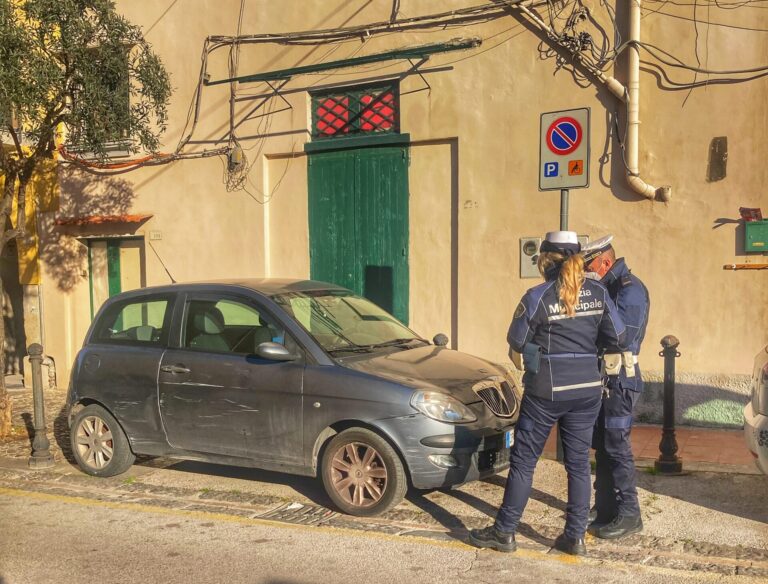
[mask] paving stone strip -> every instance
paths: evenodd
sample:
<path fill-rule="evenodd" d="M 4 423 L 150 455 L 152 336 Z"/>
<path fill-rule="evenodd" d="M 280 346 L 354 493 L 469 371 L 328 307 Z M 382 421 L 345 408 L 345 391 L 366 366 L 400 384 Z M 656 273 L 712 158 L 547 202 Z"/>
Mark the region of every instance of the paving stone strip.
<path fill-rule="evenodd" d="M 412 536 L 445 541 L 466 541 L 467 529 L 487 524 L 487 518 L 436 514 L 409 510 L 396 510 L 374 520 L 345 516 L 321 506 L 288 501 L 283 498 L 230 491 L 204 490 L 148 485 L 134 479 L 96 479 L 83 475 L 58 473 L 54 470 L 35 473 L 0 469 L 0 486 L 50 494 L 84 498 L 100 501 L 136 504 L 188 511 L 196 511 L 314 526 L 349 529 L 407 537 Z M 716 574 L 768 577 L 768 550 L 738 546 L 718 545 L 702 542 L 653 537 L 637 534 L 616 542 L 605 542 L 590 538 L 588 562 L 620 562 L 689 571 L 694 570 Z M 560 531 L 557 527 L 541 525 L 520 525 L 520 547 L 546 551 Z"/>

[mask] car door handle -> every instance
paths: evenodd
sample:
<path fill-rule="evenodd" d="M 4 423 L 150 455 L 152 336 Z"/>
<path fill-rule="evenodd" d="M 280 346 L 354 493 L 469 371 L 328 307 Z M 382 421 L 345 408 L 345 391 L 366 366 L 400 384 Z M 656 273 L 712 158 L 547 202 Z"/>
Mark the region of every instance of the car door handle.
<path fill-rule="evenodd" d="M 190 373 L 191 370 L 183 366 L 175 365 L 168 365 L 160 367 L 161 371 L 174 374 L 183 374 Z"/>

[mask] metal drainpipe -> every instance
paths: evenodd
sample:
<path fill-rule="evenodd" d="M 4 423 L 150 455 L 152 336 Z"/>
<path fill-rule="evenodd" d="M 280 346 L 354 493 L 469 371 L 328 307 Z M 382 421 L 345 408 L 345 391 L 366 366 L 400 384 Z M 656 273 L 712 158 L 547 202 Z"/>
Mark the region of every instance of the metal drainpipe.
<path fill-rule="evenodd" d="M 628 76 L 627 111 L 628 121 L 626 143 L 627 181 L 633 191 L 650 199 L 658 198 L 666 203 L 671 197 L 671 186 L 654 187 L 643 180 L 639 174 L 639 128 L 640 122 L 639 115 L 640 59 L 638 42 L 640 42 L 641 0 L 630 0 L 630 11 L 629 18 L 630 30 L 628 48 Z"/>

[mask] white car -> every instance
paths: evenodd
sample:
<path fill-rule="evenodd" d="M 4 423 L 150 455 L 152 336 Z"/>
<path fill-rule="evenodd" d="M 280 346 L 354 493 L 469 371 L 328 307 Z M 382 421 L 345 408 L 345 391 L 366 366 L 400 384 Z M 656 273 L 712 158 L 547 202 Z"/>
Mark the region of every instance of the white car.
<path fill-rule="evenodd" d="M 756 458 L 758 466 L 763 473 L 768 475 L 768 345 L 755 356 L 751 387 L 752 393 L 750 402 L 745 406 L 744 413 L 745 421 L 744 426 L 745 440 L 749 449 Z"/>

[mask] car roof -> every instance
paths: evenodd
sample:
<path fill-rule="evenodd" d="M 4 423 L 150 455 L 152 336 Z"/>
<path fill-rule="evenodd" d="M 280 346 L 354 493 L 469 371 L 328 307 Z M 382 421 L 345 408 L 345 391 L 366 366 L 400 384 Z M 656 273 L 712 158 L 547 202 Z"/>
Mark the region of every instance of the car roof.
<path fill-rule="evenodd" d="M 253 290 L 267 296 L 290 292 L 301 292 L 323 290 L 347 290 L 340 286 L 330 283 L 312 280 L 277 278 L 246 278 L 244 279 L 229 279 L 187 282 L 181 282 L 163 286 L 146 287 L 121 294 L 120 296 L 124 298 L 131 295 L 141 295 L 151 293 L 159 293 L 176 292 L 188 290 L 213 290 L 217 288 L 224 289 L 235 287 Z"/>

